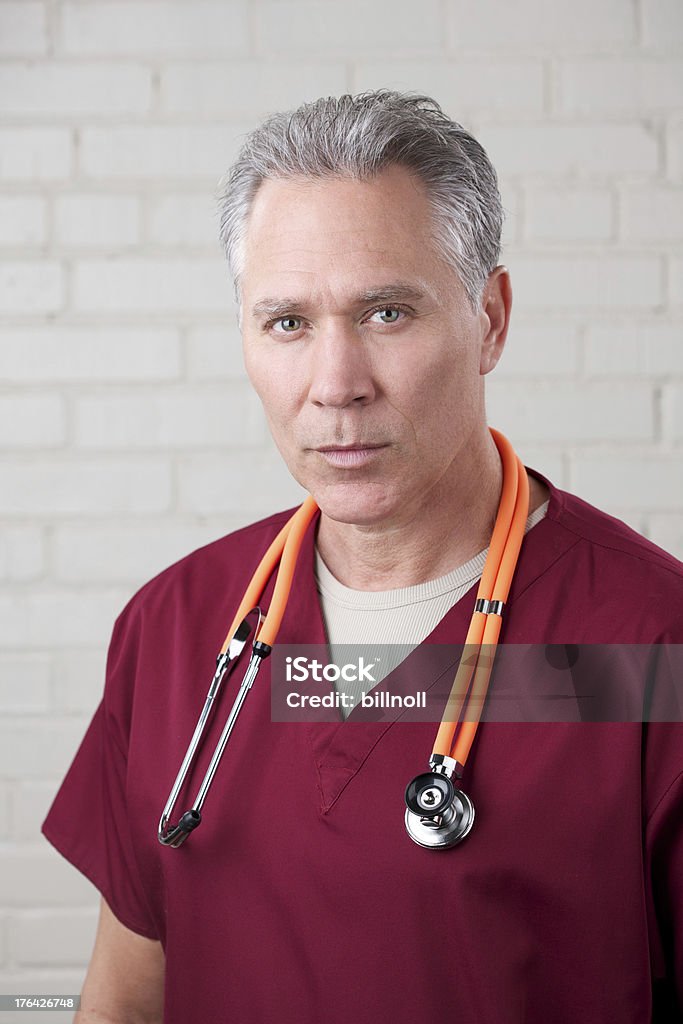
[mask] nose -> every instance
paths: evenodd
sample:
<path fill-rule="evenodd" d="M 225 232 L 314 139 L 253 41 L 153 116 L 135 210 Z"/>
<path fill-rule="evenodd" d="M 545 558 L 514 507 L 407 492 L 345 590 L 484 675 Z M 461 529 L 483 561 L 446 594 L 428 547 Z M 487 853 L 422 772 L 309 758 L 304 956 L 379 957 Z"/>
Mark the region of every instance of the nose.
<path fill-rule="evenodd" d="M 345 407 L 353 403 L 366 404 L 374 398 L 375 391 L 371 363 L 364 343 L 352 327 L 336 321 L 320 327 L 311 349 L 309 400 L 317 406 Z"/>

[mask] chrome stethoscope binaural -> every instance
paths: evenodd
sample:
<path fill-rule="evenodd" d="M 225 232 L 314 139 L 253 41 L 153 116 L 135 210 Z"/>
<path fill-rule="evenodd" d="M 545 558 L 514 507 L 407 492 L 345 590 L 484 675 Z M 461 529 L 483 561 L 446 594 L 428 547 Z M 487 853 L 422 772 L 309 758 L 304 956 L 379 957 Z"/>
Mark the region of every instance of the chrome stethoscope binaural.
<path fill-rule="evenodd" d="M 453 847 L 470 833 L 475 815 L 472 799 L 452 782 L 462 777 L 484 706 L 502 622 L 502 618 L 524 534 L 529 502 L 529 486 L 526 470 L 507 439 L 496 430 L 489 428 L 502 460 L 503 486 L 497 515 L 463 651 L 429 762 L 430 770 L 415 777 L 405 789 L 405 826 L 410 837 L 421 847 L 435 849 Z M 307 528 L 318 507 L 312 497 L 307 498 L 277 535 L 263 557 L 246 590 L 217 659 L 216 668 L 207 696 L 184 758 L 159 821 L 158 838 L 163 845 L 178 848 L 201 822 L 201 809 L 245 698 L 258 674 L 262 661 L 270 654 L 283 617 L 297 560 Z M 252 650 L 246 671 L 203 780 L 192 805 L 173 825 L 169 821 L 228 667 L 237 659 L 253 633 Z M 279 561 L 279 566 L 270 607 L 264 618 L 258 605 L 269 578 Z"/>

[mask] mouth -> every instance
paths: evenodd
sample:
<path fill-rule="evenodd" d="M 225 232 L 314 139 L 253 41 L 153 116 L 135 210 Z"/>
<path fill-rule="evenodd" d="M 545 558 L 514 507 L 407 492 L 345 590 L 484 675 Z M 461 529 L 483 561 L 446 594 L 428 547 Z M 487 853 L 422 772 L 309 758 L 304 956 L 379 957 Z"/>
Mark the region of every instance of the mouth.
<path fill-rule="evenodd" d="M 356 442 L 348 445 L 338 445 L 322 446 L 314 449 L 319 452 L 338 452 L 361 451 L 370 450 L 384 447 L 387 445 L 361 442 Z"/>
<path fill-rule="evenodd" d="M 361 467 L 370 462 L 379 458 L 381 452 L 387 448 L 387 444 L 373 444 L 365 442 L 357 442 L 350 445 L 340 446 L 341 445 L 325 446 L 314 449 L 328 464 L 336 468 L 345 468 L 352 469 Z"/>

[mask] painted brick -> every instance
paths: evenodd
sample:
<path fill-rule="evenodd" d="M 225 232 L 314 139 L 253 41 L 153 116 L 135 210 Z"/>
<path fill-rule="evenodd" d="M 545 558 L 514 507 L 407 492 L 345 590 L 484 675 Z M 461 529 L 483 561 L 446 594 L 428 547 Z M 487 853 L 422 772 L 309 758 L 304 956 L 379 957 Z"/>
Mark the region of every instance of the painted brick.
<path fill-rule="evenodd" d="M 27 65 L 11 62 L 0 67 L 0 114 L 7 116 L 102 116 L 143 114 L 149 109 L 151 101 L 151 73 L 148 69 L 126 65 L 111 65 L 106 63 L 73 65 L 53 63 Z"/>
<path fill-rule="evenodd" d="M 218 239 L 219 225 L 216 201 L 207 189 L 198 194 L 174 194 L 150 198 L 147 218 L 149 239 L 156 244 L 166 246 L 183 246 L 210 247 L 214 252 L 220 245 Z"/>
<path fill-rule="evenodd" d="M 66 582 L 125 582 L 136 588 L 191 551 L 215 539 L 217 534 L 205 526 L 159 524 L 152 526 L 135 524 L 129 527 L 107 526 L 63 526 L 56 529 L 54 539 L 54 557 L 55 579 Z"/>
<path fill-rule="evenodd" d="M 195 514 L 206 515 L 228 513 L 241 518 L 241 525 L 302 502 L 306 494 L 290 475 L 280 455 L 271 444 L 267 449 L 254 453 L 245 468 L 244 458 L 237 453 L 226 452 L 220 456 L 207 456 L 179 457 L 179 498 L 181 510 Z"/>
<path fill-rule="evenodd" d="M 576 329 L 566 325 L 529 325 L 517 320 L 514 315 L 502 357 L 492 374 L 487 378 L 487 382 L 505 378 L 521 378 L 574 377 L 577 373 L 579 361 L 579 343 Z"/>
<path fill-rule="evenodd" d="M 625 308 L 644 309 L 657 307 L 663 300 L 662 268 L 657 256 L 578 256 L 566 259 L 558 254 L 516 255 L 510 257 L 508 263 L 515 286 L 518 309 L 536 309 L 541 308 L 578 310 L 582 308 L 620 309 Z"/>
<path fill-rule="evenodd" d="M 42 847 L 43 842 L 40 838 L 40 828 L 56 793 L 57 785 L 52 781 L 47 782 L 39 781 L 16 781 L 11 788 L 11 831 L 15 842 L 39 841 Z"/>
<path fill-rule="evenodd" d="M 46 713 L 50 710 L 50 677 L 51 671 L 50 660 L 48 655 L 0 655 L 0 706 L 6 715 Z"/>
<path fill-rule="evenodd" d="M 67 178 L 71 172 L 73 161 L 73 147 L 71 135 L 67 129 L 57 128 L 39 128 L 18 127 L 0 129 L 0 180 L 12 181 L 13 180 L 37 182 L 59 180 Z"/>
<path fill-rule="evenodd" d="M 308 63 L 271 59 L 267 62 L 236 60 L 217 63 L 187 63 L 171 65 L 162 70 L 160 90 L 162 109 L 173 114 L 191 114 L 197 116 L 233 115 L 242 118 L 246 115 L 264 115 L 273 111 L 297 108 L 300 103 L 325 95 L 338 95 L 346 92 L 346 69 L 343 62 Z"/>
<path fill-rule="evenodd" d="M 521 441 L 518 445 L 516 437 L 514 441 L 515 449 L 526 466 L 537 470 L 545 475 L 557 486 L 565 488 L 567 484 L 565 477 L 565 461 L 562 453 L 558 451 L 556 447 Z"/>
<path fill-rule="evenodd" d="M 490 124 L 483 124 L 477 134 L 480 142 L 484 145 L 500 175 L 571 175 L 580 179 L 589 176 L 621 177 L 625 174 L 655 174 L 659 167 L 659 154 L 657 138 L 645 125 L 636 123 L 583 123 L 579 121 L 559 122 L 546 121 Z"/>
<path fill-rule="evenodd" d="M 572 468 L 573 489 L 588 501 L 600 507 L 614 506 L 618 505 L 625 509 L 641 509 L 650 512 L 673 512 L 680 508 L 683 497 L 680 454 L 659 454 L 652 451 L 640 454 L 630 453 L 626 456 L 622 450 L 618 453 L 607 451 L 593 455 L 584 453 Z M 638 480 L 638 487 L 633 486 L 633 480 Z"/>
<path fill-rule="evenodd" d="M 544 441 L 581 444 L 606 440 L 627 441 L 651 439 L 654 435 L 654 408 L 652 390 L 648 385 L 626 384 L 592 384 L 556 382 L 520 383 L 491 381 L 487 389 L 487 408 L 492 421 L 507 435 L 527 441 L 542 437 Z M 609 416 L 604 414 L 608 406 Z"/>
<path fill-rule="evenodd" d="M 5 524 L 0 531 L 0 580 L 8 582 L 25 582 L 36 579 L 43 574 L 45 565 L 45 548 L 43 532 L 40 528 L 32 526 L 12 526 Z"/>
<path fill-rule="evenodd" d="M 499 189 L 502 201 L 504 217 L 501 238 L 501 246 L 504 253 L 508 244 L 513 244 L 521 239 L 523 224 L 523 213 L 521 205 L 519 187 L 512 182 L 499 180 Z"/>
<path fill-rule="evenodd" d="M 245 388 L 250 386 L 243 365 L 241 336 L 235 323 L 221 328 L 195 328 L 188 332 L 186 344 L 188 376 L 195 380 L 211 380 L 234 379 L 242 382 Z"/>
<path fill-rule="evenodd" d="M 0 244 L 7 245 L 34 246 L 43 244 L 46 239 L 46 211 L 47 205 L 45 199 L 34 196 L 17 196 L 0 196 Z"/>
<path fill-rule="evenodd" d="M 665 439 L 677 442 L 683 441 L 683 384 L 670 383 L 663 389 L 663 433 Z M 683 476 L 683 453 L 681 453 L 681 476 Z"/>
<path fill-rule="evenodd" d="M 17 0 L 17 2 L 0 2 L 0 55 L 18 56 L 22 55 L 33 56 L 45 53 L 48 46 L 45 4 L 30 0 Z"/>
<path fill-rule="evenodd" d="M 10 835 L 11 830 L 12 798 L 13 784 L 8 781 L 2 781 L 0 784 L 0 840 L 6 840 Z M 3 943 L 4 933 L 2 919 L 0 916 L 0 949 Z M 0 963 L 3 962 L 5 950 L 3 948 L 0 957 Z"/>
<path fill-rule="evenodd" d="M 110 516 L 120 514 L 156 514 L 169 510 L 171 495 L 170 467 L 166 458 L 130 457 L 126 459 L 70 458 L 54 456 L 47 461 L 33 460 L 29 463 L 18 459 L 5 459 L 0 476 L 0 515 L 35 515 L 49 519 L 64 515 Z"/>
<path fill-rule="evenodd" d="M 44 570 L 45 560 L 45 548 L 42 531 L 37 526 L 11 526 L 4 524 L 0 533 L 0 580 L 9 583 L 24 583 L 38 579 Z"/>
<path fill-rule="evenodd" d="M 348 56 L 354 59 L 374 54 L 387 38 L 392 54 L 410 56 L 444 53 L 443 25 L 439 0 L 424 0 L 419 4 L 403 4 L 397 18 L 394 0 L 376 0 L 368 6 L 360 0 L 329 0 L 324 4 L 314 2 L 264 1 L 253 12 L 257 43 L 260 53 L 280 53 L 292 46 L 297 53 L 324 53 L 330 57 Z"/>
<path fill-rule="evenodd" d="M 671 60 L 648 60 L 641 58 L 625 60 L 583 60 L 561 64 L 558 70 L 560 99 L 559 108 L 562 113 L 595 115 L 612 114 L 627 114 L 632 116 L 634 110 L 643 115 L 650 112 L 678 111 L 683 103 L 683 79 L 679 62 Z"/>
<path fill-rule="evenodd" d="M 131 196 L 109 195 L 71 195 L 58 198 L 55 203 L 54 215 L 55 235 L 57 242 L 66 246 L 100 247 L 105 246 L 131 246 L 138 243 L 140 234 L 140 205 L 138 199 Z"/>
<path fill-rule="evenodd" d="M 679 257 L 670 258 L 669 265 L 669 300 L 671 305 L 677 307 L 683 306 L 683 258 Z"/>
<path fill-rule="evenodd" d="M 138 0 L 134 3 L 98 2 L 92 0 L 87 4 L 75 2 L 63 4 L 59 45 L 68 54 L 95 54 L 131 56 L 139 54 L 174 55 L 195 54 L 204 57 L 210 54 L 241 54 L 249 45 L 246 1 L 233 0 L 229 3 L 208 3 L 197 0 L 190 5 L 173 2 L 153 2 Z"/>
<path fill-rule="evenodd" d="M 623 0 L 602 0 L 598 5 L 591 0 L 576 0 L 572 5 L 549 3 L 545 0 L 527 0 L 523 3 L 507 4 L 495 7 L 495 16 L 489 3 L 473 4 L 467 0 L 452 0 L 448 5 L 448 39 L 450 48 L 458 53 L 470 49 L 489 52 L 494 51 L 533 52 L 550 48 L 554 51 L 574 50 L 607 52 L 620 49 L 626 44 L 634 42 L 636 37 L 635 6 L 631 4 L 625 5 Z"/>
<path fill-rule="evenodd" d="M 621 220 L 623 237 L 628 240 L 660 242 L 683 240 L 683 188 L 657 188 L 651 186 L 647 188 L 626 188 L 621 191 Z"/>
<path fill-rule="evenodd" d="M 524 206 L 525 213 L 524 233 L 527 238 L 534 240 L 552 241 L 561 244 L 575 240 L 596 241 L 610 239 L 614 231 L 613 200 L 610 190 L 566 187 L 561 189 L 531 188 L 525 191 Z"/>
<path fill-rule="evenodd" d="M 94 588 L 74 590 L 52 586 L 49 590 L 33 590 L 29 593 L 17 592 L 13 595 L 0 595 L 0 647 L 13 650 L 23 646 L 35 651 L 52 647 L 59 648 L 107 643 L 113 621 L 130 595 L 127 588 Z"/>
<path fill-rule="evenodd" d="M 90 885 L 92 908 L 78 910 L 32 911 L 14 915 L 10 934 L 10 954 L 17 964 L 38 966 L 79 965 L 86 963 L 91 953 L 99 915 L 98 898 L 93 895 L 95 889 Z"/>
<path fill-rule="evenodd" d="M 648 524 L 647 535 L 653 542 L 683 561 L 683 518 L 680 513 L 670 514 L 661 513 L 648 516 Z"/>
<path fill-rule="evenodd" d="M 223 123 L 216 125 L 167 125 L 113 126 L 107 129 L 83 128 L 80 155 L 80 167 L 83 174 L 94 179 L 128 179 L 145 180 L 202 178 L 214 185 L 236 157 L 245 128 L 232 124 L 228 127 Z"/>
<path fill-rule="evenodd" d="M 255 397 L 242 385 L 222 386 L 220 391 L 207 385 L 202 392 L 185 391 L 165 394 L 159 390 L 134 396 L 121 394 L 76 399 L 74 405 L 76 444 L 83 448 L 171 448 L 240 446 L 254 437 L 262 439 L 260 408 Z"/>
<path fill-rule="evenodd" d="M 47 381 L 53 383 L 59 382 L 104 381 L 110 382 L 148 380 L 163 381 L 177 378 L 180 372 L 180 342 L 176 331 L 166 328 L 132 326 L 122 329 L 94 325 L 90 327 L 50 325 L 40 329 L 26 328 L 6 329 L 4 338 L 0 333 L 0 379 L 12 383 Z"/>
<path fill-rule="evenodd" d="M 65 411 L 62 397 L 55 395 L 0 395 L 0 449 L 34 447 L 52 448 L 63 445 L 66 435 Z"/>
<path fill-rule="evenodd" d="M 399 61 L 375 59 L 355 61 L 353 69 L 353 91 L 362 91 L 381 87 L 422 92 L 436 99 L 449 116 L 462 123 L 465 116 L 481 112 L 489 116 L 493 113 L 511 111 L 528 114 L 542 114 L 544 102 L 544 78 L 542 61 L 525 61 L 503 60 L 487 64 L 486 73 L 482 75 L 482 62 L 478 60 L 449 61 L 441 59 L 417 61 L 409 59 Z"/>
<path fill-rule="evenodd" d="M 17 845 L 10 851 L 0 849 L 0 901 L 4 907 L 18 908 L 29 906 L 34 902 L 45 907 L 75 906 L 87 903 L 91 897 L 92 885 L 63 858 L 57 857 L 41 843 L 40 847 L 35 848 L 27 844 Z"/>
<path fill-rule="evenodd" d="M 657 50 L 675 49 L 680 51 L 683 38 L 683 8 L 678 0 L 641 0 L 643 33 L 643 41 L 645 45 Z"/>
<path fill-rule="evenodd" d="M 54 653 L 54 672 L 53 703 L 57 712 L 74 713 L 89 717 L 93 714 L 102 696 L 104 684 L 107 646 L 103 644 L 91 650 L 74 650 L 68 649 Z M 94 533 L 94 527 L 89 528 Z"/>
<path fill-rule="evenodd" d="M 589 326 L 585 339 L 585 372 L 594 376 L 610 376 L 665 377 L 671 375 L 683 375 L 683 325 L 643 323 L 639 324 L 616 324 L 608 326 Z"/>
<path fill-rule="evenodd" d="M 0 778 L 17 780 L 44 781 L 48 778 L 56 781 L 63 777 L 70 764 L 81 741 L 88 723 L 85 719 L 73 717 L 57 719 L 53 717 L 49 720 L 23 721 L 0 720 Z M 35 756 L 39 750 L 40 756 Z"/>
<path fill-rule="evenodd" d="M 0 264 L 0 313 L 6 314 L 45 313 L 55 312 L 61 308 L 65 299 L 63 270 L 57 262 L 23 262 L 7 260 Z"/>
<path fill-rule="evenodd" d="M 683 180 L 683 124 L 674 123 L 668 127 L 666 144 L 667 160 L 667 173 L 669 177 L 675 180 Z"/>
<path fill-rule="evenodd" d="M 188 311 L 201 313 L 226 311 L 232 298 L 222 254 L 218 253 L 214 259 L 157 260 L 145 259 L 121 259 L 81 261 L 74 266 L 73 291 L 73 308 L 81 312 L 158 312 L 166 314 Z"/>

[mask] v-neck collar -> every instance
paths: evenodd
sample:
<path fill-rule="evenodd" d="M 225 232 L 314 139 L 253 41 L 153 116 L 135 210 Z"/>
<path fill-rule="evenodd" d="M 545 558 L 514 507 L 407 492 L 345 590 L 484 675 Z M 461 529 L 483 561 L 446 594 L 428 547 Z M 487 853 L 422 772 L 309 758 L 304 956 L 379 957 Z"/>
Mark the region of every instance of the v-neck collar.
<path fill-rule="evenodd" d="M 294 726 L 305 731 L 312 753 L 323 814 L 329 811 L 377 744 L 402 714 L 395 709 L 385 709 L 382 722 L 363 720 L 362 709 L 356 708 L 346 720 L 309 722 Z M 328 645 L 320 601 L 315 582 L 315 539 L 320 513 L 316 512 L 307 529 L 297 563 L 291 595 L 284 615 L 280 634 L 287 643 Z M 517 597 L 540 577 L 550 565 L 579 539 L 567 531 L 553 531 L 553 523 L 561 519 L 564 503 L 563 495 L 544 475 L 535 470 L 527 469 L 549 488 L 549 504 L 545 517 L 525 535 L 507 604 L 508 609 L 512 608 Z M 458 602 L 451 608 L 414 652 L 415 656 L 424 645 L 450 645 L 452 652 L 464 641 L 473 610 L 478 578 Z M 444 656 L 435 658 L 427 678 L 422 677 L 420 689 L 429 689 L 445 671 Z M 389 684 L 410 660 L 410 656 L 377 686 Z M 420 671 L 424 673 L 425 659 L 420 657 Z M 504 643 L 505 621 L 500 638 Z M 439 725 L 433 723 L 434 736 Z M 425 750 L 426 765 L 430 750 Z"/>

